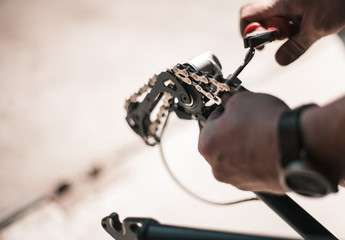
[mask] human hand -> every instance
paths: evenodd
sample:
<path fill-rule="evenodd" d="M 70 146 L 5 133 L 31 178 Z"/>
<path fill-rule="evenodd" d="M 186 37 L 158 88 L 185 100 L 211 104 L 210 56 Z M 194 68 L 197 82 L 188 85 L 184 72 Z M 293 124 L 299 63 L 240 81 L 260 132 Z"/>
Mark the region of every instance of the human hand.
<path fill-rule="evenodd" d="M 240 22 L 242 32 L 247 24 L 251 22 L 259 22 L 265 25 L 272 17 L 282 17 L 291 22 L 296 31 L 280 48 L 276 54 L 276 61 L 282 65 L 287 65 L 294 61 L 299 57 L 316 41 L 322 37 L 340 31 L 345 25 L 345 0 L 256 0 L 245 5 L 241 8 L 240 15 Z"/>
<path fill-rule="evenodd" d="M 240 92 L 231 97 L 226 101 L 223 112 L 219 115 L 216 112 L 210 116 L 200 133 L 198 146 L 200 154 L 208 161 L 212 168 L 215 178 L 220 181 L 231 184 L 240 189 L 260 192 L 283 193 L 284 191 L 280 185 L 278 173 L 278 154 L 277 131 L 277 122 L 281 113 L 289 108 L 284 102 L 277 98 L 270 95 L 247 92 Z"/>

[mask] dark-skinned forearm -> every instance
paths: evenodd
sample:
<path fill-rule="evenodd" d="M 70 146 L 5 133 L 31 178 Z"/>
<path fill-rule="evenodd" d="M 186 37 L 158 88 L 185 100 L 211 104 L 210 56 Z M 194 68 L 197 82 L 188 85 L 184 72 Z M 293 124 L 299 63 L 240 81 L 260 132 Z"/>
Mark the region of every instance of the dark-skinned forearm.
<path fill-rule="evenodd" d="M 309 151 L 310 157 L 313 161 L 324 169 L 326 169 L 332 173 L 338 175 L 339 178 L 344 179 L 345 177 L 345 95 L 343 97 L 321 108 L 311 108 L 305 111 L 302 116 L 301 123 L 302 131 L 306 147 Z"/>

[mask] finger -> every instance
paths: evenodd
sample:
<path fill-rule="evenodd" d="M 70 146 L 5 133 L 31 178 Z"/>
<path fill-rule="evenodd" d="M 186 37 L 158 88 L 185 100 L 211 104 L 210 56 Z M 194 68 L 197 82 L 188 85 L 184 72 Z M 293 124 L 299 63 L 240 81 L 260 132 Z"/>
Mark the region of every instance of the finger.
<path fill-rule="evenodd" d="M 207 120 L 209 122 L 216 119 L 220 117 L 220 116 L 224 111 L 225 105 L 228 100 L 234 93 L 230 93 L 226 92 L 226 94 L 225 92 L 221 98 L 221 104 L 216 107 L 208 117 Z"/>
<path fill-rule="evenodd" d="M 224 104 L 235 94 L 237 93 L 235 92 L 231 92 L 233 93 L 227 92 L 226 92 L 222 95 L 221 99 L 222 101 L 222 105 L 226 105 Z"/>
<path fill-rule="evenodd" d="M 238 92 L 233 93 L 227 92 L 223 94 L 221 98 L 221 104 L 211 113 L 207 119 L 208 122 L 212 121 L 220 117 L 223 112 L 224 112 L 226 104 L 230 98 L 234 95 L 238 93 Z"/>
<path fill-rule="evenodd" d="M 212 111 L 212 113 L 208 116 L 207 121 L 208 122 L 216 119 L 224 112 L 224 108 L 223 105 L 218 105 L 214 111 Z"/>
<path fill-rule="evenodd" d="M 257 20 L 259 19 L 251 18 L 254 20 L 247 19 L 249 20 L 243 19 L 241 19 L 240 22 L 240 26 L 241 36 L 244 37 L 246 32 L 247 31 L 245 31 L 248 25 L 254 23 L 260 24 L 261 26 L 265 26 L 265 23 L 263 19 Z"/>
<path fill-rule="evenodd" d="M 240 10 L 240 27 L 241 33 L 242 35 L 245 28 L 249 23 L 254 22 L 258 22 L 262 24 L 264 24 L 265 20 L 270 18 L 279 14 L 276 8 L 272 8 L 269 3 L 266 3 L 262 1 L 252 1 L 243 6 Z"/>
<path fill-rule="evenodd" d="M 310 35 L 307 34 L 302 31 L 299 31 L 296 35 L 291 38 L 280 47 L 277 52 L 275 57 L 277 62 L 281 65 L 283 66 L 287 65 L 291 63 L 297 59 L 303 54 L 307 51 L 307 50 L 318 38 L 314 36 Z"/>
<path fill-rule="evenodd" d="M 282 17 L 274 17 L 270 19 L 269 19 L 266 24 L 268 29 L 271 29 L 276 31 L 277 38 L 278 40 L 282 40 L 291 36 L 291 34 L 290 25 L 288 20 Z"/>

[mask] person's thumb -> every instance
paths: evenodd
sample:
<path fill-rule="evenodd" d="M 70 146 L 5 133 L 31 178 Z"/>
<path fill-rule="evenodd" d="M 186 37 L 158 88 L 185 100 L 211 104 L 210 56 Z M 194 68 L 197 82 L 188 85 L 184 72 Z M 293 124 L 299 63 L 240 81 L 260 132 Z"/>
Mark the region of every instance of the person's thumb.
<path fill-rule="evenodd" d="M 298 58 L 307 51 L 307 49 L 318 39 L 314 36 L 310 35 L 308 35 L 300 31 L 295 35 L 293 36 L 280 47 L 277 52 L 275 56 L 276 60 L 279 64 L 284 66 L 289 64 L 296 60 Z"/>

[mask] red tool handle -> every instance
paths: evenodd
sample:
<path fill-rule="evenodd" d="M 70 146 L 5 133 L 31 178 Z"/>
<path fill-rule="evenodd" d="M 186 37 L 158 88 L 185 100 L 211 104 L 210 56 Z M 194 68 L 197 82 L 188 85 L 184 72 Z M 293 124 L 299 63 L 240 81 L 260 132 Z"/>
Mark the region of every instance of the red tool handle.
<path fill-rule="evenodd" d="M 257 22 L 253 22 L 247 25 L 245 29 L 244 30 L 244 36 L 250 33 L 255 31 L 272 30 L 277 32 L 277 38 L 278 40 L 282 40 L 289 37 L 291 34 L 290 28 L 289 24 L 287 20 L 281 17 L 275 17 L 273 18 L 272 18 L 266 22 L 266 27 L 265 27 L 261 24 Z"/>

